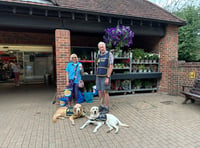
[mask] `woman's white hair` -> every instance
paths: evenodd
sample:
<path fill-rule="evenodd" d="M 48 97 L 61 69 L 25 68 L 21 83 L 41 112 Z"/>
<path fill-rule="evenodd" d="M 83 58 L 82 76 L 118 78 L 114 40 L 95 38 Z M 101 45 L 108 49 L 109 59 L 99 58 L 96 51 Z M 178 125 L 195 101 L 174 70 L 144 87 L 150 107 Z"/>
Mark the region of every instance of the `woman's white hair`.
<path fill-rule="evenodd" d="M 72 61 L 72 57 L 76 57 L 77 62 L 78 60 L 78 58 L 76 54 L 71 54 L 70 59 L 70 61 Z"/>
<path fill-rule="evenodd" d="M 98 48 L 100 44 L 103 44 L 106 48 L 106 44 L 104 42 L 100 41 L 98 44 Z"/>

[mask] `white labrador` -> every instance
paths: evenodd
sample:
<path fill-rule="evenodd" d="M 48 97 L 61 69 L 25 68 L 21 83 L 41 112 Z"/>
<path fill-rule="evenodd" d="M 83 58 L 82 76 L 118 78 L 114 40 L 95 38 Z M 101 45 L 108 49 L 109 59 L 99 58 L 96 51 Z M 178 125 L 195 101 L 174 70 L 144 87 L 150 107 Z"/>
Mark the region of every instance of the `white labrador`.
<path fill-rule="evenodd" d="M 121 122 L 120 121 L 118 118 L 111 114 L 105 114 L 106 118 L 106 120 L 104 121 L 100 121 L 99 118 L 100 113 L 99 112 L 99 108 L 97 106 L 93 106 L 90 110 L 90 113 L 89 120 L 86 121 L 84 125 L 79 128 L 82 129 L 86 127 L 87 125 L 92 123 L 92 124 L 96 125 L 95 129 L 93 131 L 95 134 L 97 131 L 104 123 L 105 122 L 109 128 L 110 129 L 106 132 L 109 132 L 113 130 L 114 127 L 116 129 L 115 132 L 117 134 L 119 130 L 119 126 L 129 127 L 128 125 Z"/>

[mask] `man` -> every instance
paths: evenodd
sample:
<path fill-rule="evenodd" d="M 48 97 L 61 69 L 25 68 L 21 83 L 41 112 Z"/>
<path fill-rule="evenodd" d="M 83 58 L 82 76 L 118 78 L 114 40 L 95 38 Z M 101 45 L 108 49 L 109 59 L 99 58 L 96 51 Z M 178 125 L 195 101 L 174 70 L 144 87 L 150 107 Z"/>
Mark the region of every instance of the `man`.
<path fill-rule="evenodd" d="M 107 51 L 106 50 L 106 44 L 103 42 L 99 42 L 98 45 L 99 50 L 97 58 L 97 65 L 96 82 L 96 87 L 98 91 L 100 100 L 101 102 L 101 106 L 100 104 L 99 111 L 101 112 L 108 113 L 109 111 L 109 95 L 108 91 L 110 88 L 111 79 L 111 75 L 113 68 L 114 58 L 112 53 Z"/>

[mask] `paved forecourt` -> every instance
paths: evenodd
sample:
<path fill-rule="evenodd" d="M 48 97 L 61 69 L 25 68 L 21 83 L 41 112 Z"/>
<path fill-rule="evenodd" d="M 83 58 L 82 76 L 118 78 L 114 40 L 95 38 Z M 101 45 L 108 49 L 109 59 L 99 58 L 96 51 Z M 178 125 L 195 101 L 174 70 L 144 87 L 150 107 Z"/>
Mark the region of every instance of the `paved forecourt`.
<path fill-rule="evenodd" d="M 0 86 L 0 114 L 1 121 L 0 124 L 0 148 L 72 148 L 87 148 L 100 147 L 111 148 L 115 147 L 124 148 L 130 147 L 143 148 L 154 148 L 185 147 L 189 148 L 200 147 L 200 105 L 199 103 L 183 105 L 184 97 L 179 97 L 160 94 L 155 93 L 127 95 L 113 96 L 110 97 L 110 112 L 120 119 L 124 123 L 125 123 L 131 126 L 129 128 L 121 127 L 119 133 L 115 135 L 114 131 L 107 133 L 108 128 L 105 124 L 95 134 L 92 132 L 95 127 L 94 125 L 88 125 L 85 129 L 81 130 L 79 128 L 86 122 L 86 118 L 75 119 L 75 126 L 71 125 L 70 119 L 60 120 L 60 119 L 55 123 L 52 122 L 52 117 L 59 105 L 52 104 L 52 100 L 55 93 L 55 88 L 40 85 L 35 87 L 25 86 L 16 87 L 10 86 L 5 87 Z M 99 106 L 98 98 L 94 98 L 94 103 L 83 103 L 84 110 L 89 114 L 90 108 L 95 105 Z"/>

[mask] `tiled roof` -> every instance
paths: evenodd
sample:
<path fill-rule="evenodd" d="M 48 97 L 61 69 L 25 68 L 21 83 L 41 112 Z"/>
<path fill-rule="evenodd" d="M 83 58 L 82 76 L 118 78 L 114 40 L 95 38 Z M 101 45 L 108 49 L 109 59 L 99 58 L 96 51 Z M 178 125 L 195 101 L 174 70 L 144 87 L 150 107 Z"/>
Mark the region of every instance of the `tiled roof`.
<path fill-rule="evenodd" d="M 62 7 L 88 11 L 111 14 L 117 15 L 121 15 L 133 17 L 144 18 L 150 19 L 161 20 L 172 22 L 183 23 L 184 21 L 158 6 L 146 0 L 56 0 L 58 5 Z"/>
<path fill-rule="evenodd" d="M 13 2 L 19 3 L 32 4 L 37 5 L 50 6 L 54 6 L 54 3 L 50 2 L 52 1 L 46 0 L 0 0 L 0 1 Z"/>
<path fill-rule="evenodd" d="M 38 4 L 38 2 L 36 1 L 41 1 L 52 2 L 52 4 L 50 3 L 40 3 L 43 5 L 53 5 L 63 8 L 79 10 L 98 13 L 115 15 L 126 16 L 137 18 L 141 18 L 145 19 L 156 20 L 171 22 L 175 23 L 179 23 L 181 24 L 185 22 L 185 21 L 177 17 L 160 7 L 146 0 L 27 0 L 3 0 L 3 1 L 28 3 L 31 4 Z"/>

